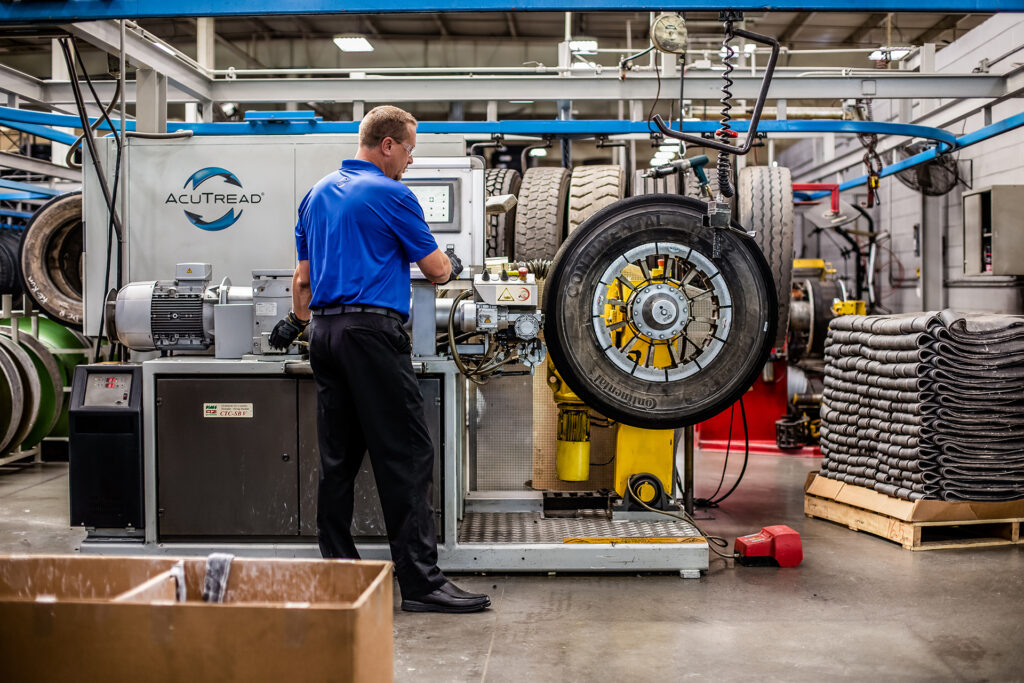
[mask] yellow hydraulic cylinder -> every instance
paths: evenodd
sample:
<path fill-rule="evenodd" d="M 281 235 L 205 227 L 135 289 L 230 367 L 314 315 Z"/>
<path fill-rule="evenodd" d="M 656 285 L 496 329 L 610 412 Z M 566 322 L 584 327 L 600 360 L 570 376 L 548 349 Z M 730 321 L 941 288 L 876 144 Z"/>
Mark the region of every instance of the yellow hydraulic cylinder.
<path fill-rule="evenodd" d="M 620 424 L 617 435 L 614 475 L 615 489 L 619 496 L 625 497 L 628 480 L 633 474 L 646 473 L 656 476 L 661 482 L 666 494 L 671 494 L 673 481 L 674 431 L 645 429 Z"/>
<path fill-rule="evenodd" d="M 548 379 L 550 388 L 554 391 L 554 399 L 558 407 L 556 453 L 556 474 L 561 481 L 586 481 L 589 477 L 590 453 L 590 426 L 589 409 L 564 382 L 548 358 Z"/>

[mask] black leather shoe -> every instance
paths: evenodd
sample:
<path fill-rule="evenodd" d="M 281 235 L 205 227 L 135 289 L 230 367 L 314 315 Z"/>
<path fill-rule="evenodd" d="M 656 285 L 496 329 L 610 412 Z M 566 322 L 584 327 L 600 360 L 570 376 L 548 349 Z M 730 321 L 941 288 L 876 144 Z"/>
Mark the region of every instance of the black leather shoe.
<path fill-rule="evenodd" d="M 470 593 L 459 588 L 452 583 L 448 582 L 432 592 L 414 599 L 403 599 L 401 606 L 402 611 L 421 612 L 468 613 L 482 611 L 491 605 L 488 595 Z"/>

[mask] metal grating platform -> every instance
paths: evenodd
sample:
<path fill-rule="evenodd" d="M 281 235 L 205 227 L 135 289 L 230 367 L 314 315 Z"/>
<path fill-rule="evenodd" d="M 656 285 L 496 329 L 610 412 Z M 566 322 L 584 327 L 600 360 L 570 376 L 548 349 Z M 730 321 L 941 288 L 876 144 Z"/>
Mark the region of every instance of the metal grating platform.
<path fill-rule="evenodd" d="M 608 538 L 625 537 L 635 538 L 656 537 L 696 537 L 701 535 L 691 524 L 681 521 L 612 521 L 604 513 L 596 511 L 583 511 L 579 518 L 559 518 L 545 519 L 538 513 L 467 513 L 461 523 L 458 540 L 460 544 L 482 543 L 491 544 L 561 544 L 565 538 Z"/>

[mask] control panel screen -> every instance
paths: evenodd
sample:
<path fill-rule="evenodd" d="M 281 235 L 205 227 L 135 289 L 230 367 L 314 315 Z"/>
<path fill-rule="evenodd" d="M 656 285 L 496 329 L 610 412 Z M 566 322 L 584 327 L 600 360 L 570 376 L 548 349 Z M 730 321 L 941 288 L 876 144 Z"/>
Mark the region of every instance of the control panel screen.
<path fill-rule="evenodd" d="M 132 373 L 92 373 L 88 377 L 83 403 L 84 406 L 118 407 L 119 406 L 128 406 L 131 389 Z"/>
<path fill-rule="evenodd" d="M 449 223 L 451 219 L 451 185 L 409 185 L 421 205 L 427 223 Z"/>
<path fill-rule="evenodd" d="M 431 231 L 436 233 L 459 232 L 458 187 L 458 181 L 443 179 L 411 179 L 404 182 L 416 197 L 423 211 L 425 220 L 429 226 Z"/>

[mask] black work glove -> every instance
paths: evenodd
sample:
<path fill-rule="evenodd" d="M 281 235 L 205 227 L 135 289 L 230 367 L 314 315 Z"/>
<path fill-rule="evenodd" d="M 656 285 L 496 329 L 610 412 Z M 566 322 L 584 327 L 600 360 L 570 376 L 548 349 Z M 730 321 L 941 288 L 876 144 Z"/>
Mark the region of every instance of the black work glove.
<path fill-rule="evenodd" d="M 451 266 L 451 273 L 449 279 L 445 282 L 450 282 L 458 277 L 463 272 L 464 267 L 460 258 L 454 253 L 454 247 L 449 246 L 445 253 L 445 255 L 449 258 Z"/>
<path fill-rule="evenodd" d="M 307 326 L 309 322 L 298 319 L 294 312 L 290 311 L 287 317 L 279 321 L 273 329 L 269 338 L 269 343 L 271 347 L 279 349 L 287 349 Z"/>

